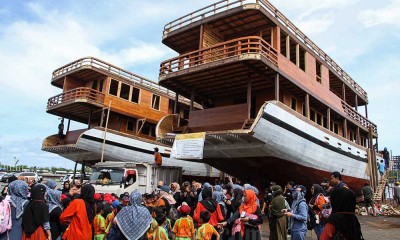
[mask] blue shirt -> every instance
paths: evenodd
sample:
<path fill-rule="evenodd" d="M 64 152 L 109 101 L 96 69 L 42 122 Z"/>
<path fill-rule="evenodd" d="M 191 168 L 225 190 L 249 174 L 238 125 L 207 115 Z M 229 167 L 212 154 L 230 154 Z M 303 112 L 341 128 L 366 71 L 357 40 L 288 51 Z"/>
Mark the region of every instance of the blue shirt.
<path fill-rule="evenodd" d="M 385 168 L 385 164 L 383 163 L 379 163 L 379 170 L 380 172 L 384 172 Z"/>

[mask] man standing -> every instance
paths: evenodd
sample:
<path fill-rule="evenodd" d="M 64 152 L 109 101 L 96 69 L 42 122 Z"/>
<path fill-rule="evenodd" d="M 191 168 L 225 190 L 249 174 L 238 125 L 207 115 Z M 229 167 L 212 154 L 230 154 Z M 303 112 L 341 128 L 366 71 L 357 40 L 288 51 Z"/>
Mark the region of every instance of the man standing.
<path fill-rule="evenodd" d="M 368 183 L 365 183 L 363 189 L 362 187 L 362 192 L 363 196 L 367 211 L 368 213 L 368 207 L 371 207 L 372 209 L 372 213 L 375 217 L 375 212 L 373 200 L 373 191 L 371 187 Z"/>
<path fill-rule="evenodd" d="M 156 146 L 154 149 L 155 164 L 158 166 L 161 166 L 162 164 L 162 157 L 160 153 L 159 154 L 159 150 Z"/>
<path fill-rule="evenodd" d="M 331 192 L 335 190 L 339 189 L 343 187 L 348 188 L 347 184 L 341 181 L 342 179 L 341 174 L 339 172 L 335 171 L 336 172 L 332 172 L 330 178 L 330 184 L 333 188 L 333 190 Z"/>
<path fill-rule="evenodd" d="M 400 205 L 400 183 L 398 182 L 396 182 L 394 188 L 394 199 L 398 206 Z"/>

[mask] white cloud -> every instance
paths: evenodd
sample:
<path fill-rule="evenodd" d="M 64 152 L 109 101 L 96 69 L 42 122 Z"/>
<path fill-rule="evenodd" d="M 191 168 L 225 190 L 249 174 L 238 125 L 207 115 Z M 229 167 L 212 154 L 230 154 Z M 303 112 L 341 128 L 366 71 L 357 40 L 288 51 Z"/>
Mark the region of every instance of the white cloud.
<path fill-rule="evenodd" d="M 383 24 L 388 24 L 393 25 L 400 26 L 400 1 L 396 0 L 393 0 L 392 3 L 382 8 L 376 9 L 372 9 L 366 10 L 360 13 L 359 16 L 360 19 L 363 23 L 365 27 L 371 27 Z"/>
<path fill-rule="evenodd" d="M 304 32 L 307 32 L 307 34 L 315 34 L 324 32 L 329 29 L 329 28 L 334 22 L 334 16 L 331 12 L 330 14 L 319 15 L 319 16 L 308 17 L 305 19 L 299 21 L 298 26 L 299 29 Z"/>

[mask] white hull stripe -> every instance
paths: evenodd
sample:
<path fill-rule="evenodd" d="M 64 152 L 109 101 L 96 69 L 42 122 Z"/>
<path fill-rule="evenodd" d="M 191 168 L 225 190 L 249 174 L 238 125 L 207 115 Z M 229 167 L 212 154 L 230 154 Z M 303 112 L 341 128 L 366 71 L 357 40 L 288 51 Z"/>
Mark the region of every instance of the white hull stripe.
<path fill-rule="evenodd" d="M 109 145 L 112 145 L 118 147 L 135 151 L 149 154 L 153 155 L 154 153 L 153 151 L 140 148 L 124 144 L 115 142 L 114 141 L 106 140 L 105 143 Z M 98 142 L 102 143 L 103 141 L 104 140 L 93 136 L 85 135 L 85 134 L 80 137 L 82 138 Z M 163 153 L 159 153 L 164 157 L 170 157 L 170 154 Z"/>
<path fill-rule="evenodd" d="M 337 153 L 341 154 L 359 161 L 367 163 L 369 161 L 365 158 L 363 158 L 359 156 L 356 156 L 352 154 L 341 149 L 335 147 L 326 143 L 292 126 L 269 114 L 264 112 L 262 118 L 276 125 L 289 131 L 314 143 Z"/>

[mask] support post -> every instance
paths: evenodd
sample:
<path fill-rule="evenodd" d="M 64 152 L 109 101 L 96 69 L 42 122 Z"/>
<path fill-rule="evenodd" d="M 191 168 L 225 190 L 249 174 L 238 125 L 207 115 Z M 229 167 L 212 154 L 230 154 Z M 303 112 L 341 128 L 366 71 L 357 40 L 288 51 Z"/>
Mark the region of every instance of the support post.
<path fill-rule="evenodd" d="M 343 137 L 347 139 L 347 119 L 344 119 L 343 124 Z"/>
<path fill-rule="evenodd" d="M 342 85 L 342 99 L 345 103 L 346 101 L 346 97 L 345 94 L 346 96 L 345 84 L 344 82 Z"/>
<path fill-rule="evenodd" d="M 307 116 L 304 116 L 308 119 L 310 119 L 310 115 L 309 100 L 309 94 L 307 93 L 305 97 L 305 115 Z"/>
<path fill-rule="evenodd" d="M 77 167 L 78 162 L 75 162 L 74 170 L 73 175 L 72 182 L 75 183 L 75 178 Z"/>
<path fill-rule="evenodd" d="M 368 115 L 367 104 L 365 104 L 365 117 L 368 118 Z"/>
<path fill-rule="evenodd" d="M 203 48 L 203 44 L 204 30 L 204 25 L 203 23 L 200 27 L 200 33 L 199 40 L 200 38 L 199 43 L 199 49 L 202 49 Z"/>
<path fill-rule="evenodd" d="M 251 78 L 249 74 L 249 77 L 247 87 L 247 101 L 248 109 L 247 118 L 250 119 L 251 117 L 251 90 L 252 86 L 251 85 Z"/>
<path fill-rule="evenodd" d="M 289 36 L 290 35 L 286 36 L 286 58 L 290 60 L 290 38 Z"/>
<path fill-rule="evenodd" d="M 358 97 L 359 96 L 355 95 L 355 110 L 358 111 Z"/>
<path fill-rule="evenodd" d="M 327 108 L 327 128 L 330 132 L 331 130 L 331 126 L 330 128 L 331 124 L 330 125 L 331 117 L 331 113 L 330 108 Z"/>
<path fill-rule="evenodd" d="M 106 123 L 105 129 L 104 131 L 104 135 L 102 147 L 101 160 L 102 163 L 104 159 L 104 152 L 106 137 L 107 130 L 109 118 L 111 105 L 112 104 L 112 100 L 110 100 L 108 108 Z"/>
<path fill-rule="evenodd" d="M 278 101 L 279 101 L 279 74 L 277 73 L 275 77 L 275 100 Z"/>
<path fill-rule="evenodd" d="M 300 67 L 300 48 L 299 44 L 296 44 L 296 66 L 299 67 Z"/>
<path fill-rule="evenodd" d="M 68 120 L 67 128 L 66 133 L 67 134 L 69 132 L 70 124 L 71 117 L 69 115 Z"/>
<path fill-rule="evenodd" d="M 88 119 L 88 125 L 87 129 L 90 129 L 90 125 L 92 113 L 92 108 L 90 108 L 90 111 Z"/>
<path fill-rule="evenodd" d="M 179 100 L 179 94 L 177 93 L 176 92 L 174 106 L 173 113 L 176 114 L 177 112 L 177 108 Z"/>
<path fill-rule="evenodd" d="M 361 145 L 360 132 L 360 127 L 357 126 L 356 139 L 356 143 L 359 145 Z"/>
<path fill-rule="evenodd" d="M 195 96 L 195 89 L 193 88 L 191 92 L 191 96 L 190 107 L 190 111 L 193 111 L 194 100 Z"/>

